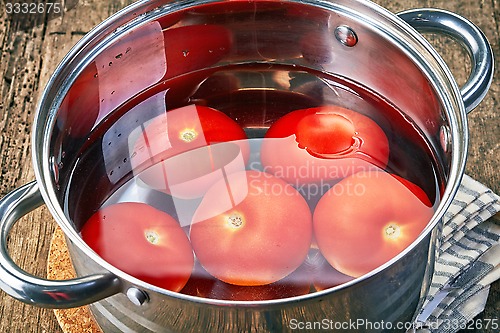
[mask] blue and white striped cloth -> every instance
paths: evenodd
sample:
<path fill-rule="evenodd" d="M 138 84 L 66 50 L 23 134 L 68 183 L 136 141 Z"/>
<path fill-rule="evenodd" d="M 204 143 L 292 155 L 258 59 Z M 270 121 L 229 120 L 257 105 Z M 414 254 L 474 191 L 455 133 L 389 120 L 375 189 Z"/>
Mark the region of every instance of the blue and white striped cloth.
<path fill-rule="evenodd" d="M 490 284 L 500 278 L 500 225 L 495 223 L 491 217 L 500 212 L 500 197 L 483 185 L 468 176 L 464 176 L 458 193 L 444 217 L 444 221 L 440 248 L 431 285 L 421 311 L 417 314 L 416 323 L 418 328 L 416 332 L 449 333 L 455 332 L 465 328 L 480 328 L 477 324 L 494 332 L 500 332 L 500 318 L 486 318 L 480 323 L 471 324 L 471 320 L 484 310 L 490 288 Z M 498 214 L 495 219 L 500 219 Z"/>

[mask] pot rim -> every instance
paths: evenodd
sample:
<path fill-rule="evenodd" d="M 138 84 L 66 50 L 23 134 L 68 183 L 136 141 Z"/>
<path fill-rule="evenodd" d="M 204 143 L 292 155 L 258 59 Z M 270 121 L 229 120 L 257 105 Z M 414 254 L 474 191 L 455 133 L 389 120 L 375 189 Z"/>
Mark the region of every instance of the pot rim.
<path fill-rule="evenodd" d="M 166 12 L 207 3 L 217 2 L 220 0 L 205 0 L 201 1 L 181 0 L 170 1 L 165 4 L 160 0 L 141 0 L 124 8 L 99 24 L 81 39 L 62 60 L 48 81 L 37 107 L 32 132 L 32 156 L 35 174 L 44 201 L 52 215 L 67 237 L 92 260 L 121 279 L 135 286 L 180 299 L 203 304 L 254 306 L 290 303 L 318 298 L 369 279 L 393 265 L 410 252 L 429 235 L 442 218 L 458 190 L 465 168 L 468 140 L 466 111 L 458 86 L 445 62 L 437 52 L 424 37 L 396 15 L 381 6 L 366 0 L 349 1 L 349 5 L 363 7 L 370 15 L 338 3 L 347 1 L 341 0 L 334 2 L 327 0 L 287 0 L 285 1 L 317 6 L 324 9 L 338 11 L 344 14 L 355 17 L 387 36 L 414 62 L 425 75 L 437 93 L 448 118 L 450 128 L 451 162 L 449 166 L 449 174 L 441 200 L 433 216 L 426 227 L 415 241 L 402 252 L 385 264 L 366 274 L 341 285 L 309 294 L 287 298 L 261 301 L 236 301 L 218 300 L 186 295 L 156 287 L 125 273 L 103 260 L 82 240 L 78 232 L 72 227 L 56 197 L 50 162 L 50 136 L 54 128 L 58 109 L 64 96 L 85 65 L 95 57 L 98 50 L 106 46 L 107 42 L 114 40 L 129 29 L 154 19 Z M 137 23 L 139 17 L 148 18 Z"/>

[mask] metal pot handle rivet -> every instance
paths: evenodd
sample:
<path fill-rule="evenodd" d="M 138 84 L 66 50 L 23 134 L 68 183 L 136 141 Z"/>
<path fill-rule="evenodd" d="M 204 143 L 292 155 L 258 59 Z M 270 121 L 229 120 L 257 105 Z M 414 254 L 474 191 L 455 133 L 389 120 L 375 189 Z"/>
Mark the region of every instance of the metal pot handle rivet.
<path fill-rule="evenodd" d="M 69 308 L 89 304 L 122 291 L 121 281 L 113 274 L 99 274 L 62 281 L 49 280 L 33 276 L 17 266 L 11 258 L 8 252 L 7 245 L 8 236 L 13 226 L 20 218 L 43 204 L 43 200 L 36 182 L 31 182 L 11 192 L 0 200 L 0 288 L 13 297 L 23 302 L 42 307 L 53 308 Z"/>
<path fill-rule="evenodd" d="M 340 25 L 335 29 L 334 34 L 337 40 L 344 45 L 348 47 L 353 47 L 357 44 L 358 40 L 358 38 L 354 30 L 348 26 L 344 25 Z"/>
<path fill-rule="evenodd" d="M 148 302 L 149 301 L 149 297 L 147 293 L 146 292 L 134 287 L 132 287 L 127 290 L 126 294 L 129 300 L 135 305 L 140 306 Z"/>
<path fill-rule="evenodd" d="M 468 80 L 461 89 L 462 96 L 467 114 L 474 109 L 482 100 L 485 96 L 491 84 L 493 78 L 494 68 L 493 52 L 487 39 L 480 29 L 468 20 L 454 13 L 445 10 L 424 8 L 426 9 L 413 9 L 396 14 L 414 28 L 420 32 L 424 32 L 443 34 L 448 36 L 454 39 L 462 45 L 468 52 L 471 59 L 472 69 Z"/>

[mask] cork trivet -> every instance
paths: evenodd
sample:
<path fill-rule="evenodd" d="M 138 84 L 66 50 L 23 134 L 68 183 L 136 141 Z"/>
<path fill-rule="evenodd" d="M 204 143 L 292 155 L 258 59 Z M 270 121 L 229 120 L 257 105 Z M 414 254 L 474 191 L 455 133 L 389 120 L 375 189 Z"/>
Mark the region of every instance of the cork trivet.
<path fill-rule="evenodd" d="M 76 276 L 68 251 L 63 231 L 58 227 L 52 237 L 49 251 L 47 267 L 47 275 L 48 279 L 57 280 L 65 280 L 73 278 Z M 78 308 L 66 309 L 58 309 L 54 310 L 55 316 L 64 333 L 103 333 L 92 315 L 88 306 L 83 306 Z"/>

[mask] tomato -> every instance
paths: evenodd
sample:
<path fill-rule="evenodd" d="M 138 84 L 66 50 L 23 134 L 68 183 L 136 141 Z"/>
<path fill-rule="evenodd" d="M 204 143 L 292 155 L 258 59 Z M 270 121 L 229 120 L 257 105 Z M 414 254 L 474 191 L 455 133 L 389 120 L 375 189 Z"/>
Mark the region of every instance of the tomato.
<path fill-rule="evenodd" d="M 358 171 L 379 168 L 385 168 L 388 162 L 389 148 L 388 140 L 383 130 L 370 118 L 354 111 L 336 106 L 324 106 L 308 109 L 296 110 L 280 118 L 269 128 L 262 145 L 261 158 L 265 171 L 273 174 L 296 186 L 313 183 L 330 182 L 346 177 Z"/>
<path fill-rule="evenodd" d="M 311 265 L 313 268 L 313 286 L 316 291 L 320 291 L 334 287 L 348 282 L 354 279 L 353 277 L 344 274 L 333 268 L 326 260 L 321 254 L 318 249 L 313 249 L 313 259 Z"/>
<path fill-rule="evenodd" d="M 284 278 L 271 284 L 255 286 L 242 286 L 231 284 L 215 279 L 200 266 L 194 270 L 191 278 L 181 292 L 190 295 L 214 299 L 237 301 L 257 301 L 279 299 L 297 296 L 304 295 L 310 292 L 311 280 L 311 275 L 307 266 L 303 263 L 300 267 Z"/>
<path fill-rule="evenodd" d="M 337 270 L 347 275 L 358 277 L 382 265 L 397 255 L 412 243 L 422 231 L 430 220 L 433 214 L 433 209 L 424 191 L 414 184 L 383 171 L 358 172 L 334 185 L 329 191 L 325 193 L 316 206 L 313 217 L 314 233 L 319 249 L 329 263 Z"/>
<path fill-rule="evenodd" d="M 146 204 L 131 202 L 125 202 L 104 207 L 94 213 L 84 225 L 81 231 L 82 239 L 101 257 L 115 267 L 139 279 L 156 286 L 177 292 L 182 289 L 190 277 L 194 263 L 194 256 L 187 236 L 176 220 L 169 215 Z"/>
<path fill-rule="evenodd" d="M 252 286 L 241 286 L 218 281 L 208 296 L 210 298 L 237 301 L 257 301 L 288 298 L 308 294 L 310 291 L 310 281 L 301 278 L 305 278 L 305 270 L 299 268 L 281 280 L 266 285 Z"/>
<path fill-rule="evenodd" d="M 320 291 L 335 287 L 341 285 L 355 279 L 352 277 L 344 274 L 333 268 L 329 263 L 325 261 L 318 269 L 314 277 L 313 286 L 316 291 Z"/>
<path fill-rule="evenodd" d="M 207 298 L 209 294 L 214 287 L 218 280 L 208 273 L 201 265 L 198 260 L 195 260 L 194 268 L 189 279 L 184 287 L 180 292 L 181 293 L 188 295 Z"/>
<path fill-rule="evenodd" d="M 205 106 L 189 105 L 178 109 L 170 110 L 154 119 L 146 125 L 135 142 L 131 158 L 131 163 L 135 173 L 150 187 L 181 198 L 193 198 L 200 197 L 216 181 L 221 178 L 224 172 L 232 172 L 243 169 L 249 154 L 249 148 L 245 133 L 239 125 L 224 113 Z"/>
<path fill-rule="evenodd" d="M 213 276 L 229 284 L 250 286 L 270 284 L 283 278 L 295 270 L 304 261 L 311 243 L 312 233 L 312 220 L 311 213 L 305 200 L 291 185 L 269 174 L 257 171 L 246 171 L 226 175 L 225 179 L 219 181 L 208 190 L 194 214 L 190 230 L 190 239 L 196 255 L 202 266 Z"/>

